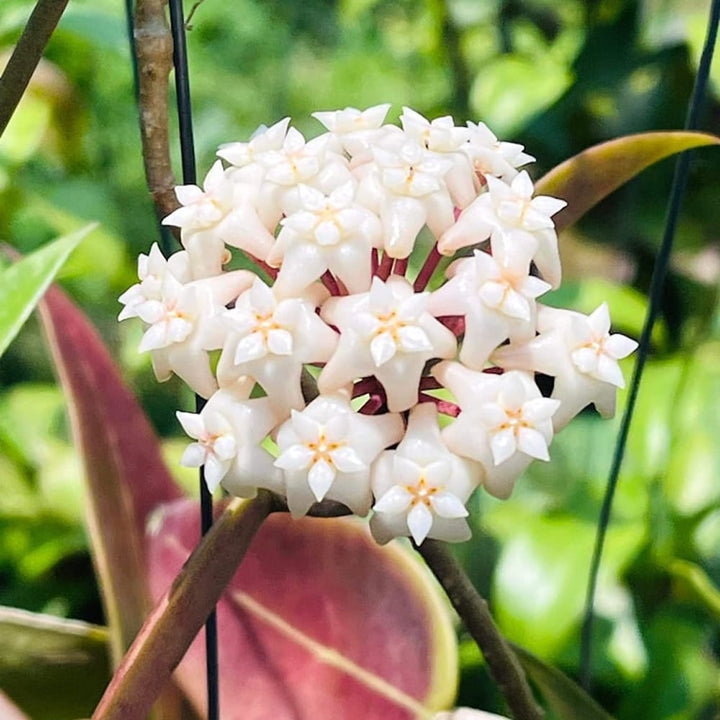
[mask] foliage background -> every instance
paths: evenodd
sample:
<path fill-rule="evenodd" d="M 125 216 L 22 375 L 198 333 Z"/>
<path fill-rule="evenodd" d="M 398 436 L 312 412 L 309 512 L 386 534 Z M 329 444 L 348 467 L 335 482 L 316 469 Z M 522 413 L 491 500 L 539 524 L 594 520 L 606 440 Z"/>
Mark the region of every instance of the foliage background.
<path fill-rule="evenodd" d="M 458 121 L 483 119 L 503 139 L 521 142 L 537 159 L 534 177 L 588 146 L 626 133 L 682 127 L 707 19 L 708 0 L 506 0 L 267 0 L 205 1 L 196 11 L 188 37 L 199 171 L 209 167 L 218 143 L 247 138 L 257 126 L 291 115 L 300 130 L 314 136 L 321 128 L 308 114 L 314 110 L 392 102 L 394 118 L 405 104 L 431 117 L 451 113 Z M 720 253 L 716 207 L 720 188 L 717 158 L 712 150 L 696 153 L 658 328 L 624 464 L 601 579 L 595 649 L 596 695 L 620 719 L 716 718 L 720 688 L 719 596 L 712 585 L 687 581 L 700 571 L 720 583 L 720 391 L 718 286 Z M 72 0 L 25 99 L 0 143 L 0 239 L 25 252 L 92 219 L 102 223 L 62 272 L 63 284 L 97 324 L 161 435 L 174 469 L 182 447 L 173 411 L 191 404 L 178 382 L 156 385 L 147 359 L 136 354 L 140 326 L 116 325 L 117 297 L 134 279 L 134 258 L 157 238 L 157 229 L 143 174 L 124 8 L 120 0 Z M 552 464 L 532 467 L 509 503 L 500 504 L 483 495 L 474 510 L 475 538 L 457 550 L 509 637 L 571 673 L 577 673 L 579 627 L 592 542 L 617 425 L 586 413 L 553 443 Z M 37 324 L 30 323 L 0 363 L 0 604 L 103 622 L 84 533 L 79 461 L 69 441 L 63 404 Z M 661 237 L 672 166 L 667 160 L 613 195 L 561 238 L 566 281 L 554 300 L 588 313 L 607 297 L 617 329 L 636 337 L 641 327 L 653 257 Z M 471 642 L 462 646 L 461 703 L 491 709 L 499 702 Z M 4 0 L 0 13 L 0 53 L 10 51 L 32 8 L 28 0 Z M 720 131 L 720 62 L 716 61 L 702 128 Z M 179 475 L 193 489 L 194 475 Z"/>

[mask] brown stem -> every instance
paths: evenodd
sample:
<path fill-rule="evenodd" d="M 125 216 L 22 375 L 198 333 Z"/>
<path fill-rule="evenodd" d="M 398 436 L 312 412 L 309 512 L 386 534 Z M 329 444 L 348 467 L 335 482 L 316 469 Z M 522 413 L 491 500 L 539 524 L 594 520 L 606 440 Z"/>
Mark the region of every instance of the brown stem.
<path fill-rule="evenodd" d="M 453 606 L 482 652 L 492 676 L 502 692 L 516 720 L 542 720 L 544 713 L 536 702 L 518 659 L 495 624 L 485 600 L 479 594 L 444 543 L 432 540 L 427 540 L 417 549 L 446 592 Z"/>
<path fill-rule="evenodd" d="M 160 220 L 179 207 L 174 191 L 177 182 L 173 172 L 170 158 L 168 120 L 168 78 L 173 65 L 173 44 L 165 13 L 167 0 L 138 0 L 135 14 L 134 37 L 138 66 L 140 124 L 146 180 Z"/>
<path fill-rule="evenodd" d="M 4 132 L 22 97 L 41 58 L 45 48 L 69 0 L 38 0 L 25 28 L 0 78 L 0 136 Z"/>

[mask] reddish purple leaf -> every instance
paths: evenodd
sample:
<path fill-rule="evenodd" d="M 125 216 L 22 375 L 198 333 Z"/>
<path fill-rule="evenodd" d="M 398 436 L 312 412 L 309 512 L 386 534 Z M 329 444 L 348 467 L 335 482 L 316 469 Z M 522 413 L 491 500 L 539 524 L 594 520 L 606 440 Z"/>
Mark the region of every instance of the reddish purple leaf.
<path fill-rule="evenodd" d="M 299 521 L 278 513 L 265 521 L 254 539 L 242 563 L 218 605 L 221 710 L 224 720 L 315 720 L 319 718 L 346 718 L 350 720 L 407 720 L 427 711 L 446 707 L 454 697 L 457 679 L 457 648 L 448 613 L 430 576 L 408 550 L 396 544 L 381 549 L 372 541 L 364 523 L 347 519 L 305 518 Z M 154 598 L 162 596 L 189 555 L 198 533 L 198 515 L 196 503 L 185 501 L 167 507 L 149 539 L 150 581 Z M 199 710 L 205 705 L 204 650 L 202 637 L 197 637 L 178 669 L 176 678 Z"/>
<path fill-rule="evenodd" d="M 101 584 L 112 640 L 114 659 L 118 661 L 141 626 L 150 606 L 145 577 L 146 556 L 143 541 L 145 524 L 150 513 L 159 504 L 181 497 L 181 493 L 170 476 L 161 457 L 157 438 L 145 415 L 130 391 L 124 384 L 112 359 L 97 332 L 79 309 L 58 289 L 52 288 L 40 305 L 41 315 L 61 381 L 67 397 L 74 438 L 83 458 L 88 490 L 88 518 L 93 554 Z"/>

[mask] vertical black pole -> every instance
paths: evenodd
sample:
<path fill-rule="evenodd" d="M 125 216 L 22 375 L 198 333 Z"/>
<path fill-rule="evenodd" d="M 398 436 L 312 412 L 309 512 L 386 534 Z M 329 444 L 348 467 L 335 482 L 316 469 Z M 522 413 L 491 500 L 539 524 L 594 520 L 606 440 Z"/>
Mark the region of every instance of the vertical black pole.
<path fill-rule="evenodd" d="M 580 660 L 580 678 L 584 688 L 589 689 L 591 682 L 592 633 L 594 614 L 594 599 L 606 532 L 610 520 L 611 510 L 638 392 L 640 381 L 649 352 L 653 327 L 660 309 L 663 288 L 669 264 L 682 199 L 685 190 L 690 168 L 691 152 L 686 150 L 679 157 L 676 163 L 662 242 L 656 260 L 650 287 L 648 311 L 639 343 L 635 368 L 629 389 L 627 403 L 619 431 L 598 524 L 598 528 L 589 576 L 581 637 Z M 685 130 L 696 130 L 706 93 L 713 53 L 716 42 L 720 17 L 720 0 L 713 0 L 710 12 L 705 42 L 688 108 L 685 125 Z"/>
<path fill-rule="evenodd" d="M 183 177 L 184 184 L 197 184 L 188 63 L 182 0 L 169 0 L 170 20 L 174 46 L 173 55 Z M 206 661 L 208 705 L 207 720 L 219 720 L 219 687 L 218 664 L 217 621 L 215 610 L 208 617 L 205 628 L 206 634 Z M 212 497 L 206 486 L 202 467 L 200 475 L 201 525 L 203 536 L 213 524 L 213 512 Z M 200 412 L 205 404 L 204 400 L 196 395 L 196 412 Z"/>

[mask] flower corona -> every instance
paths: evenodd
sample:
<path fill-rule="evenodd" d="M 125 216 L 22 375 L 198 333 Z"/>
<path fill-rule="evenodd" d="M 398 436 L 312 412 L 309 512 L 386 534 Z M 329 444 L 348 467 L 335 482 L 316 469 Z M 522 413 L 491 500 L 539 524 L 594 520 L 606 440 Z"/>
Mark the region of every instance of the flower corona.
<path fill-rule="evenodd" d="M 191 467 L 204 466 L 207 485 L 246 498 L 262 487 L 283 495 L 297 517 L 325 498 L 339 502 L 361 517 L 373 512 L 370 527 L 379 543 L 405 534 L 420 545 L 427 537 L 459 542 L 470 537 L 466 504 L 478 486 L 499 498 L 509 497 L 520 474 L 535 460 L 548 461 L 553 436 L 590 403 L 604 416 L 612 415 L 623 378 L 617 361 L 635 350 L 635 341 L 611 332 L 606 304 L 589 315 L 542 305 L 537 299 L 561 283 L 561 266 L 553 215 L 566 205 L 561 199 L 536 195 L 525 165 L 533 161 L 520 145 L 499 141 L 483 123 L 456 126 L 451 116 L 430 120 L 405 107 L 398 126 L 384 123 L 389 104 L 361 111 L 353 108 L 313 115 L 327 131 L 309 141 L 286 119 L 257 131 L 249 141 L 223 145 L 202 186 L 177 187 L 179 206 L 163 223 L 179 228 L 183 249 L 165 259 L 156 245 L 138 259 L 139 282 L 122 295 L 120 319 L 139 317 L 146 327 L 139 350 L 149 352 L 159 381 L 176 374 L 207 402 L 199 413 L 177 412 L 179 422 L 192 440 L 180 462 Z M 553 377 L 552 392 L 545 397 L 536 382 L 537 373 Z M 246 270 L 232 269 L 241 255 Z"/>

